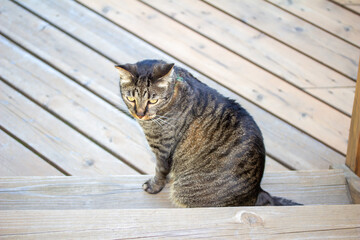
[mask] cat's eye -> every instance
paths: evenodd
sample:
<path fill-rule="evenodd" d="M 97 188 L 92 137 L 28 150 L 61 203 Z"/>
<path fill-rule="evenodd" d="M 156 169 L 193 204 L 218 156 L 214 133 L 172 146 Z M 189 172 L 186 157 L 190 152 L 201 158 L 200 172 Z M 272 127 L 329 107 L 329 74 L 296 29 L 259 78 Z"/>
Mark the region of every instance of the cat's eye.
<path fill-rule="evenodd" d="M 133 102 L 135 101 L 135 98 L 130 96 L 128 96 L 126 97 L 128 101 Z"/>
<path fill-rule="evenodd" d="M 151 99 L 150 98 L 149 103 L 154 104 L 156 104 L 158 101 L 158 99 Z"/>

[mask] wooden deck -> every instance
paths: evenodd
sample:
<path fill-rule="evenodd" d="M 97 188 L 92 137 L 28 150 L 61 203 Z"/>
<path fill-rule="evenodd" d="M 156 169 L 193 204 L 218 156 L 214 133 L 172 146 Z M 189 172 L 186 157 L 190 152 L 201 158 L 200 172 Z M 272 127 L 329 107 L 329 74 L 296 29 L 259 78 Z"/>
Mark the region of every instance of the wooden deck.
<path fill-rule="evenodd" d="M 164 59 L 186 68 L 199 78 L 225 95 L 235 99 L 253 115 L 263 132 L 268 155 L 267 170 L 290 170 L 328 169 L 330 165 L 345 163 L 345 158 L 360 49 L 360 14 L 343 1 L 262 1 L 111 1 L 1 1 L 0 36 L 1 111 L 0 115 L 1 159 L 0 176 L 51 175 L 66 175 L 87 176 L 117 174 L 151 174 L 154 170 L 154 158 L 137 123 L 129 117 L 119 94 L 117 73 L 113 67 L 114 63 L 134 62 L 148 58 Z"/>
<path fill-rule="evenodd" d="M 116 214 L 129 216 L 129 224 L 124 228 L 131 229 L 138 218 L 137 212 L 132 214 L 122 205 L 130 201 L 130 197 L 119 200 L 120 205 L 110 205 L 120 195 L 112 194 L 137 192 L 137 209 L 150 200 L 149 207 L 169 207 L 164 201 L 167 191 L 152 200 L 137 188 L 145 177 L 140 175 L 154 173 L 154 158 L 136 121 L 130 117 L 120 97 L 117 72 L 113 67 L 115 63 L 136 62 L 143 59 L 162 59 L 187 69 L 199 79 L 223 94 L 234 99 L 247 109 L 261 127 L 267 150 L 267 159 L 265 184 L 275 179 L 268 187 L 274 194 L 295 199 L 307 204 L 351 204 L 344 178 L 335 177 L 339 172 L 323 172 L 333 166 L 344 164 L 347 147 L 360 53 L 360 0 L 292 0 L 195 1 L 191 0 L 105 0 L 45 1 L 39 0 L 17 1 L 0 0 L 0 211 L 0 236 L 18 238 L 14 231 L 17 219 L 25 225 L 31 216 L 41 216 L 43 221 L 49 222 L 47 235 L 31 235 L 35 237 L 53 238 L 57 231 L 66 239 L 66 230 L 79 232 L 78 238 L 84 237 L 76 224 L 69 221 L 64 226 L 50 227 L 61 218 L 62 211 L 56 212 L 66 201 L 55 196 L 69 196 L 75 208 L 66 205 L 65 209 L 73 209 L 68 216 L 79 216 L 79 209 L 97 209 L 80 216 L 94 219 L 100 214 L 107 225 Z M 348 237 L 360 235 L 359 208 L 329 206 L 328 211 L 338 212 L 340 228 L 335 228 L 333 218 L 313 232 L 313 237 L 337 236 Z M 66 185 L 77 182 L 92 186 L 92 178 L 107 184 L 109 175 L 132 175 L 125 190 L 102 184 L 109 192 L 100 194 L 107 202 L 96 202 L 96 190 L 88 186 L 90 201 L 71 194 L 84 191 L 75 187 L 64 191 Z M 244 223 L 241 217 L 242 209 L 238 209 L 239 216 L 229 219 L 228 210 L 221 210 L 217 213 L 197 211 L 193 212 L 198 217 L 205 213 L 210 217 L 221 216 L 232 228 L 221 231 L 223 226 L 209 219 L 207 227 L 213 226 L 220 231 L 218 235 L 203 229 L 207 221 L 193 226 L 188 237 L 203 233 L 220 238 L 235 232 L 233 222 Z M 286 234 L 280 230 L 281 226 L 261 224 L 262 234 L 273 234 L 274 238 L 304 237 L 305 230 L 291 222 L 296 210 L 278 214 L 280 224 L 282 214 L 291 223 Z M 298 208 L 302 214 L 299 218 L 304 224 L 322 219 L 327 210 L 311 206 Z M 150 217 L 170 219 L 163 231 L 158 229 L 154 238 L 168 236 L 172 224 L 171 215 L 161 209 L 144 215 L 143 222 L 150 221 Z M 323 176 L 327 183 L 302 181 L 296 185 L 296 177 L 286 185 L 276 186 L 297 173 L 283 171 L 300 170 L 299 176 Z M 110 224 L 97 233 L 96 227 L 85 234 L 91 236 L 128 237 L 133 235 L 115 235 L 111 229 L 117 227 Z M 248 234 L 254 227 L 251 216 L 241 234 Z M 40 215 L 35 206 L 39 201 L 47 204 Z M 54 179 L 60 187 L 45 194 Z M 301 217 L 312 211 L 320 211 L 313 219 Z M 268 213 L 254 208 L 255 212 L 266 218 Z M 125 208 L 118 212 L 106 211 L 105 208 Z M 181 238 L 180 227 L 171 234 Z M 24 176 L 55 176 L 29 178 Z M 12 210 L 27 210 L 23 213 Z M 306 170 L 317 170 L 310 174 Z M 74 176 L 70 180 L 63 176 Z M 160 198 L 160 206 L 155 201 Z"/>

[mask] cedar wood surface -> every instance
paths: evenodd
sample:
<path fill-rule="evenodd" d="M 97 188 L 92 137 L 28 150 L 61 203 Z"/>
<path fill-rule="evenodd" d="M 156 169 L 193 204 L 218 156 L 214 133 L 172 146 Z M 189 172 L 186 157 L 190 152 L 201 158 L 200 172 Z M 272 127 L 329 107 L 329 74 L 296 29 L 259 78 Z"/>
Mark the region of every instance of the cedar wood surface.
<path fill-rule="evenodd" d="M 346 158 L 346 164 L 356 175 L 360 177 L 360 82 L 359 84 L 360 78 L 360 64 L 359 67 L 359 71 L 358 75 L 354 101 L 353 106 L 353 114 L 352 116 L 349 137 L 349 141 Z"/>
<path fill-rule="evenodd" d="M 360 52 L 360 2 L 356 0 L 307 1 L 301 0 L 190 1 L 130 0 L 23 1 L 1 0 L 0 7 L 0 238 L 12 239 L 125 238 L 195 238 L 199 237 L 259 239 L 319 238 L 359 239 L 360 233 L 360 208 L 352 203 L 343 172 L 339 170 L 327 170 L 330 166 L 345 164 Z M 138 125 L 129 115 L 119 94 L 117 73 L 112 65 L 116 63 L 136 62 L 143 59 L 162 59 L 187 69 L 200 80 L 243 105 L 256 120 L 263 133 L 267 151 L 267 165 L 262 187 L 275 195 L 286 197 L 311 206 L 266 208 L 174 209 L 168 199 L 168 188 L 156 196 L 142 192 L 141 185 L 154 171 L 154 158 Z M 357 182 L 349 188 L 360 188 Z M 358 201 L 358 196 L 353 197 L 353 201 Z"/>
<path fill-rule="evenodd" d="M 289 169 L 294 170 L 328 169 L 330 165 L 344 164 L 355 88 L 359 53 L 359 28 L 360 15 L 341 3 L 330 1 L 317 1 L 313 4 L 303 1 L 253 1 L 67 1 L 30 1 L 2 1 L 0 23 L 1 73 L 1 163 L 0 172 L 2 176 L 49 175 L 70 175 L 87 176 L 117 174 L 152 174 L 154 170 L 154 158 L 138 125 L 128 114 L 119 95 L 117 72 L 113 69 L 114 63 L 134 62 L 148 58 L 162 59 L 183 66 L 201 80 L 225 95 L 235 99 L 251 113 L 262 130 L 267 150 L 267 170 L 280 171 Z M 29 157 L 20 159 L 21 153 Z"/>

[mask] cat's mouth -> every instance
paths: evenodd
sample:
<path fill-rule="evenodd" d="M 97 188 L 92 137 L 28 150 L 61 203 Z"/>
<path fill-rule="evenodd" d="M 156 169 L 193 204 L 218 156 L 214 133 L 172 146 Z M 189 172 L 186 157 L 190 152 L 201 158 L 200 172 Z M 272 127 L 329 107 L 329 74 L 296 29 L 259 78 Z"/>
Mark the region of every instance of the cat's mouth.
<path fill-rule="evenodd" d="M 140 116 L 135 113 L 132 113 L 131 111 L 131 115 L 136 119 L 142 121 L 147 121 L 152 119 L 157 115 L 148 115 Z"/>

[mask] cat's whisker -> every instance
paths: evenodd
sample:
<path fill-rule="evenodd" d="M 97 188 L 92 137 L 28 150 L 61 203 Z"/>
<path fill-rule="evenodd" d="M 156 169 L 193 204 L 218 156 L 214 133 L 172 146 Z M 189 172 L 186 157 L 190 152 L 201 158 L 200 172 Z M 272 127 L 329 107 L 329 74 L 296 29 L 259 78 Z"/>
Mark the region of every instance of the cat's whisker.
<path fill-rule="evenodd" d="M 150 121 L 157 123 L 156 124 L 160 127 L 164 126 L 155 118 Z"/>
<path fill-rule="evenodd" d="M 166 124 L 169 126 L 173 127 L 173 124 L 172 124 L 165 120 L 160 118 L 157 119 L 165 125 Z"/>
<path fill-rule="evenodd" d="M 159 115 L 155 116 L 159 119 L 166 120 L 172 120 L 176 118 L 171 118 Z"/>

